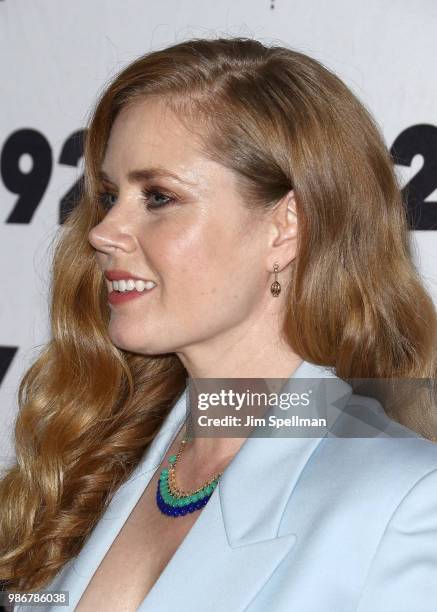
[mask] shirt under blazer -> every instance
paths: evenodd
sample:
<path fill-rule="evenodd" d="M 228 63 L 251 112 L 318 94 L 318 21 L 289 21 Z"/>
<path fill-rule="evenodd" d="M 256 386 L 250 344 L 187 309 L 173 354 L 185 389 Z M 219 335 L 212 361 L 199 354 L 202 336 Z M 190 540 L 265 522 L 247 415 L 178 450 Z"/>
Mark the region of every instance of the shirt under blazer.
<path fill-rule="evenodd" d="M 366 437 L 343 437 L 331 434 L 320 437 L 248 437 L 225 470 L 208 503 L 139 607 L 140 612 L 356 612 L 437 612 L 437 445 L 388 418 L 377 400 L 353 393 L 350 385 L 335 375 L 332 369 L 303 361 L 289 378 L 336 379 L 331 403 L 340 411 L 337 433 L 346 422 L 350 432 L 357 422 L 357 433 L 365 423 Z M 14 606 L 21 612 L 63 612 L 74 609 L 98 567 L 160 464 L 186 418 L 187 387 L 171 410 L 131 476 L 117 491 L 78 555 L 67 563 L 44 590 L 69 592 L 69 606 Z M 108 601 L 105 609 L 113 611 Z"/>

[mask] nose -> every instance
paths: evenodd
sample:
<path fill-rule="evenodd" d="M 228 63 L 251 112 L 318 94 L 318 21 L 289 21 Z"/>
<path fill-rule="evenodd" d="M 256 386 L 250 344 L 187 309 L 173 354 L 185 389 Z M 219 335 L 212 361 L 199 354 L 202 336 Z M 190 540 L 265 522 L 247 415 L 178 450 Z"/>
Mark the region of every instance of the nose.
<path fill-rule="evenodd" d="M 135 241 L 133 236 L 127 225 L 123 224 L 122 220 L 108 213 L 106 217 L 89 231 L 88 240 L 92 247 L 98 251 L 110 254 L 118 249 L 128 252 L 132 251 L 135 247 Z"/>

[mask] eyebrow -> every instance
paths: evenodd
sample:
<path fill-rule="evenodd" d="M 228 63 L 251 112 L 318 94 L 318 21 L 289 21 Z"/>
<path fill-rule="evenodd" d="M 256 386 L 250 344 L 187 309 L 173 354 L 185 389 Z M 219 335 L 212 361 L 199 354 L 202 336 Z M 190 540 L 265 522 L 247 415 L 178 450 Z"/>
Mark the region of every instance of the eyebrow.
<path fill-rule="evenodd" d="M 196 184 L 180 177 L 176 174 L 169 171 L 161 167 L 152 167 L 150 168 L 139 169 L 128 172 L 127 177 L 129 183 L 140 183 L 146 180 L 151 180 L 157 178 L 171 178 L 182 184 L 193 186 Z M 99 171 L 99 178 L 113 184 L 106 173 L 103 171 Z"/>

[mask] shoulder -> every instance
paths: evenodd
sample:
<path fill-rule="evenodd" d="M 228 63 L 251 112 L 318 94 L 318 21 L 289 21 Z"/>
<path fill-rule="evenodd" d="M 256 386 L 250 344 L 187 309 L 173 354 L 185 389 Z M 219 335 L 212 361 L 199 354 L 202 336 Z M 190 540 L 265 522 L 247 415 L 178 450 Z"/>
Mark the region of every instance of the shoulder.
<path fill-rule="evenodd" d="M 345 520 L 354 520 L 354 516 L 369 517 L 377 514 L 388 519 L 399 503 L 423 480 L 420 490 L 421 496 L 427 490 L 430 496 L 437 498 L 436 478 L 437 474 L 437 443 L 430 441 L 387 417 L 380 404 L 375 399 L 353 394 L 349 401 L 327 436 L 320 441 L 301 474 L 298 485 L 289 501 L 293 502 L 299 499 L 301 503 L 322 503 L 325 508 L 338 507 L 341 500 L 340 514 L 344 512 Z"/>
<path fill-rule="evenodd" d="M 402 495 L 427 473 L 437 470 L 437 443 L 424 438 L 412 430 L 389 418 L 378 401 L 372 398 L 353 393 L 327 437 L 320 446 L 321 455 L 329 456 L 329 464 L 338 471 L 347 473 L 352 480 L 367 482 L 376 489 L 397 489 Z"/>

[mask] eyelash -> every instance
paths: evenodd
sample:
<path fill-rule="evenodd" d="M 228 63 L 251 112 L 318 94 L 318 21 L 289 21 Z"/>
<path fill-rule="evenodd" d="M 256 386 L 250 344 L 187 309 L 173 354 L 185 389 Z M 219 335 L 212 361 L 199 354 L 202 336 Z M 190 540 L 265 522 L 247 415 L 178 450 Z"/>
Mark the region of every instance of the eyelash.
<path fill-rule="evenodd" d="M 167 206 L 175 202 L 176 200 L 174 197 L 162 192 L 157 189 L 143 189 L 141 192 L 145 200 L 147 200 L 152 196 L 161 196 L 167 199 L 167 201 L 160 204 L 151 205 L 147 204 L 147 209 L 152 210 L 156 210 Z M 104 190 L 97 193 L 97 200 L 106 210 L 112 206 L 107 203 L 106 196 L 116 195 L 108 191 Z"/>

